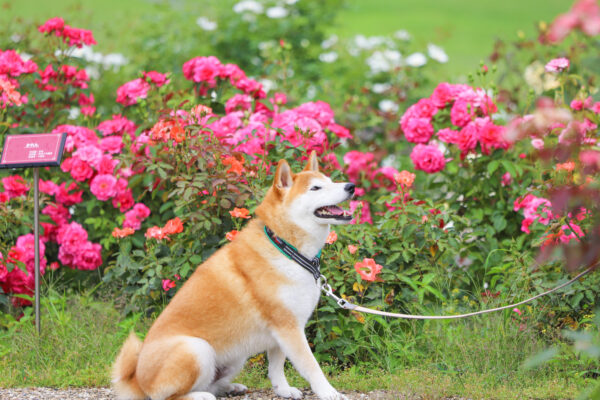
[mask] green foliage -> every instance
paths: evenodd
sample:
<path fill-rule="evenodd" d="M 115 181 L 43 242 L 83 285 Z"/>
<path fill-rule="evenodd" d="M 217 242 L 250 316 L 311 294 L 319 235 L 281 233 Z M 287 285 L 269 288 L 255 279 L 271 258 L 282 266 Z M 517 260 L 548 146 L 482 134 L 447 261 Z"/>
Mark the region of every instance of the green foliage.
<path fill-rule="evenodd" d="M 423 68 L 402 63 L 386 69 L 369 68 L 366 61 L 378 53 L 394 57 L 424 50 L 419 42 L 388 37 L 367 48 L 353 49 L 350 39 L 322 47 L 328 23 L 340 8 L 341 0 L 302 1 L 286 6 L 290 16 L 280 19 L 233 11 L 234 0 L 219 4 L 159 3 L 145 25 L 138 30 L 129 65 L 115 71 L 100 69 L 91 89 L 96 94 L 97 116 L 70 118 L 67 108 L 77 106 L 72 87 L 67 93 L 42 91 L 35 82 L 37 73 L 23 79 L 18 89 L 51 106 L 23 105 L 23 116 L 1 110 L 0 140 L 19 122 L 24 133 L 52 129 L 58 124 L 75 123 L 92 129 L 112 113 L 122 113 L 138 125 L 137 134 L 152 132 L 157 121 L 176 121 L 176 112 L 193 113 L 193 108 L 203 104 L 222 117 L 228 100 L 237 91 L 224 82 L 205 96 L 182 77 L 181 64 L 195 56 L 217 55 L 223 62 L 236 62 L 250 75 L 265 79 L 288 96 L 288 108 L 310 98 L 328 99 L 337 110 L 336 121 L 350 128 L 355 138 L 340 140 L 328 131 L 324 172 L 337 181 L 346 180 L 345 167 L 335 167 L 351 149 L 372 153 L 376 164 L 412 170 L 407 143 L 400 139 L 398 120 L 404 109 L 430 93 L 442 68 L 431 61 Z M 121 314 L 84 296 L 71 301 L 53 293 L 44 303 L 44 314 L 49 316 L 48 329 L 40 341 L 33 334 L 31 310 L 12 309 L 4 294 L 0 298 L 5 313 L 0 314 L 0 354 L 22 368 L 0 365 L 10 371 L 1 384 L 106 384 L 106 372 L 120 342 L 131 328 L 148 325 L 142 315 L 155 316 L 200 263 L 228 242 L 225 235 L 243 224 L 228 213 L 236 206 L 254 210 L 271 182 L 273 165 L 283 157 L 298 172 L 307 147 L 278 141 L 268 142 L 260 158 L 235 152 L 199 123 L 186 126 L 182 143 L 153 141 L 140 151 L 126 150 L 119 157 L 119 166 L 141 171 L 128 182 L 137 200 L 153 210 L 144 226 L 160 226 L 175 218 L 182 220 L 184 231 L 158 241 L 141 230 L 120 240 L 111 235 L 114 227 L 121 225 L 125 216 L 86 191 L 82 202 L 70 210 L 89 231 L 90 241 L 102 243 L 105 263 L 97 275 L 62 269 L 45 275 L 46 281 L 78 292 L 94 286 L 118 297 Z M 526 139 L 509 149 L 462 157 L 457 149 L 449 149 L 446 169 L 433 175 L 418 171 L 413 185 L 399 186 L 390 179 L 385 185 L 362 170 L 356 182 L 365 191 L 354 217 L 366 216 L 368 203 L 374 221 L 335 228 L 339 239 L 322 251 L 322 269 L 337 294 L 355 303 L 383 310 L 422 314 L 458 314 L 522 300 L 565 281 L 564 258 L 536 256 L 547 240 L 565 221 L 564 217 L 547 225 L 533 224 L 528 235 L 521 230 L 522 215 L 514 211 L 514 201 L 530 192 L 543 197 L 549 187 L 584 185 L 582 174 L 556 171 L 553 157 L 539 160 Z M 330 299 L 323 299 L 306 331 L 318 360 L 363 376 L 361 365 L 399 375 L 404 367 L 454 382 L 451 391 L 472 395 L 471 378 L 482 387 L 502 387 L 507 381 L 518 391 L 535 393 L 536 382 L 570 380 L 582 385 L 598 374 L 597 337 L 589 330 L 600 291 L 596 273 L 550 297 L 513 311 L 457 322 L 410 322 L 341 312 Z M 552 96 L 559 106 L 597 93 L 598 40 L 575 35 L 562 45 L 549 47 L 524 38 L 511 47 L 498 43 L 491 72 L 484 68 L 469 76 L 470 84 L 483 87 L 498 97 L 500 110 L 496 124 L 508 124 L 513 116 L 532 111 L 536 95 Z M 31 192 L 28 197 L 0 204 L 0 253 L 7 255 L 17 237 L 31 231 Z M 114 104 L 115 89 L 143 71 L 169 72 L 170 84 L 153 91 L 137 105 L 124 108 Z M 87 66 L 83 60 L 73 60 L 56 37 L 42 40 L 27 36 L 32 27 L 22 29 L 24 37 L 16 46 L 59 66 L 73 62 L 80 68 Z M 560 55 L 568 55 L 573 66 L 571 72 L 544 86 L 543 62 Z M 183 13 L 188 18 L 200 9 L 220 27 L 212 34 L 191 23 L 179 23 Z M 376 281 L 362 279 L 355 266 L 367 257 L 383 267 Z M 36 368 L 58 369 L 52 349 L 68 354 L 65 370 L 51 376 Z M 89 367 L 85 358 L 71 358 L 70 347 L 98 360 Z M 439 112 L 432 121 L 437 129 L 448 122 L 449 112 Z M 561 147 L 555 134 L 544 138 L 547 148 Z M 244 165 L 243 175 L 224 163 L 227 158 Z M 42 178 L 61 183 L 61 175 L 42 170 Z M 584 111 L 575 117 L 600 122 L 592 111 Z M 410 385 L 426 395 L 430 393 L 413 376 Z M 580 202 L 596 213 L 599 206 L 591 198 Z M 56 259 L 58 247 L 49 243 L 46 257 Z M 591 357 L 584 359 L 570 347 L 571 341 Z M 0 48 L 11 46 L 9 31 L 0 40 Z M 252 380 L 264 367 L 253 365 L 248 374 Z M 322 61 L 324 52 L 336 53 L 334 62 Z M 578 333 L 563 330 L 567 327 L 589 329 Z M 524 372 L 522 364 L 542 366 Z M 125 149 L 131 149 L 131 140 L 124 134 Z M 581 223 L 586 232 L 594 225 L 588 221 Z M 389 110 L 380 105 L 386 100 L 394 104 Z M 8 262 L 8 270 L 24 267 Z M 574 387 L 568 381 L 560 394 Z M 90 322 L 81 316 L 98 315 Z M 94 369 L 105 375 L 93 378 Z M 276 107 L 265 99 L 263 107 Z M 300 137 L 311 135 L 298 129 Z"/>
<path fill-rule="evenodd" d="M 576 389 L 589 381 L 587 377 L 573 376 L 566 380 L 560 363 L 544 366 L 534 371 L 524 372 L 518 369 L 518 364 L 528 353 L 539 348 L 532 330 L 520 332 L 512 320 L 501 317 L 447 323 L 411 323 L 367 317 L 366 325 L 360 325 L 363 332 L 356 337 L 361 343 L 359 351 L 377 356 L 377 361 L 365 361 L 342 369 L 328 360 L 321 361 L 324 370 L 334 385 L 345 391 L 354 390 L 363 392 L 375 390 L 439 398 L 454 395 L 476 398 L 518 399 L 524 396 L 535 398 L 569 398 Z M 126 317 L 116 309 L 113 302 L 95 298 L 91 294 L 59 293 L 51 291 L 42 295 L 42 335 L 38 335 L 33 323 L 32 308 L 26 308 L 19 321 L 4 313 L 0 322 L 3 329 L 0 333 L 0 386 L 4 388 L 40 386 L 66 387 L 108 386 L 110 381 L 110 367 L 123 341 L 132 329 L 143 336 L 152 320 L 137 312 Z M 269 388 L 265 358 L 257 357 L 246 365 L 237 381 L 254 388 Z M 287 364 L 286 371 L 290 384 L 303 388 L 308 385 L 291 366 Z M 575 354 L 567 353 L 561 362 L 576 362 Z"/>
<path fill-rule="evenodd" d="M 33 308 L 29 307 L 23 310 L 23 314 L 18 320 L 7 314 L 0 314 L 0 366 L 3 372 L 0 378 L 0 387 L 8 387 L 51 386 L 55 387 L 82 386 L 98 386 L 107 384 L 111 365 L 119 347 L 132 329 L 145 329 L 143 324 L 139 322 L 140 316 L 135 314 L 125 318 L 115 309 L 111 302 L 99 301 L 88 295 L 80 295 L 70 292 L 60 294 L 51 290 L 47 296 L 42 296 L 41 313 L 42 317 L 41 334 L 38 336 L 34 323 Z"/>

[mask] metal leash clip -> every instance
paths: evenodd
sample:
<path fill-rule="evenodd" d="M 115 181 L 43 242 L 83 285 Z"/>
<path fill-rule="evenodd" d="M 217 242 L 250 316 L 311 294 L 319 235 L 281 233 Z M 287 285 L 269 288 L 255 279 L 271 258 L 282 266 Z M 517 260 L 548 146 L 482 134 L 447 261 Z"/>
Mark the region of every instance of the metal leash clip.
<path fill-rule="evenodd" d="M 326 277 L 321 274 L 320 277 L 322 283 L 321 285 L 321 289 L 325 294 L 326 296 L 330 297 L 335 300 L 338 305 L 342 308 L 350 310 L 354 310 L 357 306 L 338 296 L 334 294 L 331 286 L 327 282 Z"/>

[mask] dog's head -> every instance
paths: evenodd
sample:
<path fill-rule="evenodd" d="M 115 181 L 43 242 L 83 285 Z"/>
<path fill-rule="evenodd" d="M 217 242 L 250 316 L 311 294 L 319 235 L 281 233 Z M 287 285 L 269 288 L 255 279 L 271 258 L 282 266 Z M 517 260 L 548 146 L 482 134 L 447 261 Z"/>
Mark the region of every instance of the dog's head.
<path fill-rule="evenodd" d="M 352 216 L 350 212 L 341 208 L 338 204 L 349 199 L 354 195 L 355 185 L 347 182 L 334 182 L 328 177 L 320 172 L 316 154 L 313 150 L 308 160 L 306 166 L 302 172 L 294 174 L 285 160 L 281 160 L 278 165 L 273 183 L 260 206 L 256 209 L 256 214 L 268 225 L 274 224 L 279 226 L 291 223 L 301 228 L 310 234 L 312 229 L 317 229 L 332 224 L 345 224 L 350 222 Z"/>

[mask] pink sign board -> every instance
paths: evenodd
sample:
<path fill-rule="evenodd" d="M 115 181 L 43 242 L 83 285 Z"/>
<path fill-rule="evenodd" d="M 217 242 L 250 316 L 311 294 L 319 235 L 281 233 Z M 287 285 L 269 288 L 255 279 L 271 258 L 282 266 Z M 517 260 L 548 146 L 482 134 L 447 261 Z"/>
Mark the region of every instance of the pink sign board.
<path fill-rule="evenodd" d="M 40 134 L 32 134 L 10 135 L 6 136 L 0 160 L 0 168 L 17 168 L 47 166 L 59 166 L 62 158 L 66 137 L 66 133 L 44 133 Z"/>

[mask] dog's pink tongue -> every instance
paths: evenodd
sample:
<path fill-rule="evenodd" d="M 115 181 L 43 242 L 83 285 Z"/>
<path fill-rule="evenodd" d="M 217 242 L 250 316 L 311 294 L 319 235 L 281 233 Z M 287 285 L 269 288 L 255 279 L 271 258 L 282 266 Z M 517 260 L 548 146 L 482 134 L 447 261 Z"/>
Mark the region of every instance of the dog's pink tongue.
<path fill-rule="evenodd" d="M 342 215 L 344 212 L 340 207 L 334 206 L 330 206 L 326 209 L 333 215 Z"/>

